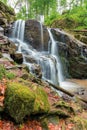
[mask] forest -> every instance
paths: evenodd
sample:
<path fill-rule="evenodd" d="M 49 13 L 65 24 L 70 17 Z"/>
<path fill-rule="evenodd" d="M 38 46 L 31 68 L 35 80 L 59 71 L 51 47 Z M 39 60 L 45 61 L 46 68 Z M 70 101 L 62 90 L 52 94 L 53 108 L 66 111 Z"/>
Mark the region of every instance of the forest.
<path fill-rule="evenodd" d="M 68 24 L 70 23 L 68 22 L 74 23 L 74 28 L 77 29 L 83 29 L 87 28 L 87 1 L 85 0 L 49 0 L 51 1 L 47 0 L 37 0 L 39 1 L 35 0 L 15 0 L 15 1 L 13 0 L 11 4 L 13 8 L 17 11 L 16 17 L 18 18 L 16 19 L 23 19 L 25 20 L 30 18 L 37 19 L 39 15 L 43 15 L 44 17 L 44 23 L 49 26 L 50 26 L 54 25 L 56 21 L 60 21 L 59 24 L 61 26 L 63 26 L 61 22 L 63 21 L 67 22 L 67 23 L 66 27 L 61 27 L 64 28 L 70 28 Z M 10 6 L 10 0 L 1 0 L 1 1 Z"/>
<path fill-rule="evenodd" d="M 0 130 L 87 130 L 87 0 L 0 0 Z"/>

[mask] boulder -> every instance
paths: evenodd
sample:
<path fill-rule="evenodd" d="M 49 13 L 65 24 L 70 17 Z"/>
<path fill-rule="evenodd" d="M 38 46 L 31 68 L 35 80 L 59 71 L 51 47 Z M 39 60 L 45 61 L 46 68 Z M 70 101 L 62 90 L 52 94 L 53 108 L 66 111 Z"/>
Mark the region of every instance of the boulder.
<path fill-rule="evenodd" d="M 79 41 L 72 36 L 68 34 L 61 30 L 57 29 L 53 29 L 51 30 L 52 32 L 54 37 L 58 42 L 59 40 L 58 44 L 59 54 L 63 63 L 63 65 L 67 64 L 67 70 L 69 74 L 72 78 L 79 78 L 83 79 L 84 77 L 86 80 L 87 76 L 87 72 L 86 74 L 87 70 L 87 45 Z M 62 43 L 64 44 L 61 44 Z"/>
<path fill-rule="evenodd" d="M 47 50 L 48 48 L 49 35 L 46 27 L 43 25 L 42 26 L 43 30 L 42 28 L 43 34 L 43 42 L 42 44 L 41 35 L 41 23 L 35 20 L 27 20 L 25 24 L 25 34 L 24 38 L 25 36 L 25 41 L 33 46 L 34 48 L 38 50 L 43 50 L 41 49 Z"/>
<path fill-rule="evenodd" d="M 47 94 L 46 93 L 41 87 L 34 83 L 30 84 L 32 83 L 28 81 L 28 85 L 30 86 L 27 86 L 21 83 L 9 82 L 6 90 L 5 99 L 4 104 L 5 102 L 5 109 L 8 114 L 18 123 L 22 122 L 25 117 L 27 116 L 38 114 L 43 114 L 44 112 L 44 114 L 48 113 L 49 109 L 50 111 L 50 106 L 48 100 Z"/>
<path fill-rule="evenodd" d="M 32 89 L 31 91 L 28 87 L 24 86 L 20 85 L 22 84 L 16 83 L 11 83 L 13 82 L 9 83 L 9 84 L 6 91 L 5 102 L 5 108 L 9 115 L 18 123 L 22 121 L 23 121 L 23 119 L 26 115 L 30 115 L 34 106 L 35 96 L 32 91 Z"/>
<path fill-rule="evenodd" d="M 39 78 L 43 77 L 42 76 L 42 73 L 40 65 L 36 64 L 32 64 L 31 69 L 34 74 Z"/>
<path fill-rule="evenodd" d="M 21 64 L 23 63 L 23 57 L 22 53 L 19 53 L 18 52 L 10 54 L 11 57 L 16 63 Z"/>

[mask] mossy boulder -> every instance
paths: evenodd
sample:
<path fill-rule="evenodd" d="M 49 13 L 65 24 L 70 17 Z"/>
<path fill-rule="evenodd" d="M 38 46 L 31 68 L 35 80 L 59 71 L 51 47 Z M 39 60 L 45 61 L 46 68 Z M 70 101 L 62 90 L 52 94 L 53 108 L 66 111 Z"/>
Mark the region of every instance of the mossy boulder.
<path fill-rule="evenodd" d="M 50 107 L 48 100 L 47 95 L 43 89 L 39 86 L 35 84 L 32 85 L 32 84 L 28 86 L 21 83 L 19 83 L 11 82 L 10 84 L 9 82 L 6 90 L 5 99 L 5 111 L 18 123 L 22 122 L 25 117 L 28 116 L 32 115 L 39 114 L 47 113 L 49 111 Z"/>
<path fill-rule="evenodd" d="M 33 112 L 33 114 L 44 113 L 48 113 L 49 109 L 50 111 L 50 106 L 48 100 L 47 94 L 46 93 L 41 87 L 33 86 L 33 90 L 36 96 L 34 107 Z"/>
<path fill-rule="evenodd" d="M 30 115 L 33 109 L 35 100 L 35 96 L 33 92 L 28 87 L 24 86 L 19 83 L 16 83 L 12 82 L 14 83 L 9 83 L 6 91 L 5 98 L 5 108 L 6 110 L 13 119 L 18 123 L 18 122 L 22 122 L 23 118 L 27 115 Z"/>

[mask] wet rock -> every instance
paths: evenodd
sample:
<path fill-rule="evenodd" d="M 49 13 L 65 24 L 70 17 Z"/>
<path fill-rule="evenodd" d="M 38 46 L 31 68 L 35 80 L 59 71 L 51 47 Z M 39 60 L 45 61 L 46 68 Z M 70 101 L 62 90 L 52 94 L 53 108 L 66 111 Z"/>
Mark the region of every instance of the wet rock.
<path fill-rule="evenodd" d="M 4 34 L 4 30 L 0 25 L 0 33 L 3 34 Z"/>
<path fill-rule="evenodd" d="M 11 57 L 16 63 L 21 64 L 23 63 L 23 57 L 22 53 L 14 53 L 10 54 Z"/>
<path fill-rule="evenodd" d="M 31 68 L 33 73 L 39 78 L 43 77 L 42 76 L 41 66 L 40 68 L 40 66 L 36 64 L 32 64 L 32 67 Z"/>
<path fill-rule="evenodd" d="M 40 50 L 43 48 L 45 50 L 49 49 L 48 48 L 49 35 L 46 27 L 43 25 L 43 42 L 42 44 L 41 35 L 41 27 L 39 22 L 35 20 L 27 20 L 25 24 L 25 41 L 33 46 L 35 49 Z"/>
<path fill-rule="evenodd" d="M 27 80 L 29 77 L 28 73 L 26 73 L 22 75 L 21 78 L 25 80 Z"/>
<path fill-rule="evenodd" d="M 25 56 L 26 62 L 33 63 L 37 63 L 34 57 L 33 57 L 29 55 L 27 56 Z"/>

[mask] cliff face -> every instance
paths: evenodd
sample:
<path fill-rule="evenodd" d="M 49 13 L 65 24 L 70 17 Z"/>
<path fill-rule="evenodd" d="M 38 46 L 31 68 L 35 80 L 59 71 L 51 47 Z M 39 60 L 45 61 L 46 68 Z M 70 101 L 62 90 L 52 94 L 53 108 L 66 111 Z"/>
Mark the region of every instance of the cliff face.
<path fill-rule="evenodd" d="M 0 1 L 0 26 L 5 27 L 9 24 L 13 22 L 15 19 L 15 14 L 14 10 L 10 7 L 6 6 L 3 2 Z"/>

